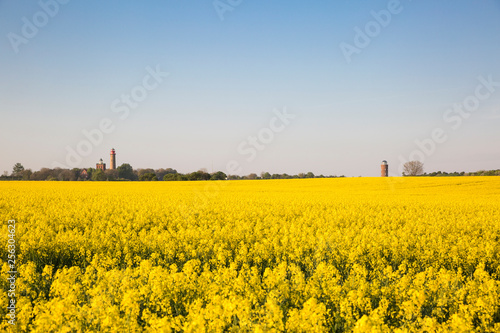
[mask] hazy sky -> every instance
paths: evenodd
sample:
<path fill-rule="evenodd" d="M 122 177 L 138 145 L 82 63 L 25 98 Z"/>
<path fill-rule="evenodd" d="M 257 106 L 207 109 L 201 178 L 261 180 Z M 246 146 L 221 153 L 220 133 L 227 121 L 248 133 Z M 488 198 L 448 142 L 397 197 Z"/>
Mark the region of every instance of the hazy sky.
<path fill-rule="evenodd" d="M 381 160 L 388 160 L 391 173 L 396 173 L 402 160 L 423 157 L 426 171 L 471 171 L 500 168 L 500 1 L 445 0 L 365 1 L 344 0 L 316 1 L 222 0 L 182 1 L 178 0 L 138 1 L 36 1 L 0 0 L 0 171 L 11 170 L 16 161 L 33 170 L 60 165 L 71 167 L 92 167 L 102 157 L 108 164 L 110 148 L 117 150 L 117 164 L 129 163 L 135 168 L 174 168 L 181 172 L 189 172 L 204 168 L 242 174 L 266 172 L 292 174 L 311 171 L 317 174 L 356 176 L 379 176 Z M 83 134 L 92 133 L 92 142 Z"/>

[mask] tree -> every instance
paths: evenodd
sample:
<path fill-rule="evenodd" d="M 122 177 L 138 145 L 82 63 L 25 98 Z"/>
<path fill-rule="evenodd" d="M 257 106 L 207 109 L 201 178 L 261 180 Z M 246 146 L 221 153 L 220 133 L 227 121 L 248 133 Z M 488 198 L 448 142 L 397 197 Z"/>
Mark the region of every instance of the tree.
<path fill-rule="evenodd" d="M 204 169 L 200 169 L 199 171 L 194 172 L 187 175 L 188 180 L 194 181 L 201 180 L 210 180 L 211 176 L 211 175 L 207 173 Z"/>
<path fill-rule="evenodd" d="M 264 179 L 271 179 L 272 176 L 271 175 L 269 172 L 262 172 L 261 174 L 261 178 Z"/>
<path fill-rule="evenodd" d="M 172 173 L 168 174 L 165 174 L 163 178 L 164 181 L 175 181 L 179 180 L 177 174 L 173 174 Z"/>
<path fill-rule="evenodd" d="M 87 171 L 87 179 L 91 179 L 92 178 L 92 174 L 97 170 L 93 168 L 89 168 L 85 171 Z"/>
<path fill-rule="evenodd" d="M 159 180 L 163 179 L 165 175 L 170 174 L 177 174 L 177 171 L 171 168 L 164 169 L 163 168 L 155 170 L 156 176 L 157 176 Z"/>
<path fill-rule="evenodd" d="M 306 175 L 306 178 L 315 178 L 315 176 L 312 172 L 308 172 Z"/>
<path fill-rule="evenodd" d="M 217 172 L 213 174 L 212 173 L 211 180 L 225 180 L 227 176 L 226 175 L 224 172 L 220 171 Z"/>
<path fill-rule="evenodd" d="M 147 169 L 137 169 L 137 175 L 140 177 L 146 174 L 152 173 L 156 173 L 154 172 L 156 171 L 150 168 L 145 168 Z"/>
<path fill-rule="evenodd" d="M 31 169 L 27 169 L 23 171 L 22 172 L 22 179 L 25 180 L 30 180 L 32 174 L 33 174 Z"/>
<path fill-rule="evenodd" d="M 13 169 L 12 176 L 17 177 L 21 176 L 21 174 L 24 170 L 24 168 L 22 164 L 20 163 L 16 163 L 13 167 Z"/>
<path fill-rule="evenodd" d="M 123 164 L 117 168 L 119 178 L 121 178 L 131 180 L 136 180 L 137 178 L 131 165 L 126 163 Z"/>
<path fill-rule="evenodd" d="M 70 180 L 73 181 L 75 181 L 79 179 L 82 171 L 83 170 L 78 168 L 75 168 L 71 169 L 71 171 L 72 175 Z"/>
<path fill-rule="evenodd" d="M 422 162 L 418 161 L 409 161 L 404 164 L 404 167 L 403 176 L 415 176 L 422 175 L 424 170 L 424 166 Z"/>
<path fill-rule="evenodd" d="M 73 174 L 70 169 L 60 169 L 62 170 L 58 170 L 57 179 L 61 181 L 70 181 Z"/>
<path fill-rule="evenodd" d="M 94 172 L 93 171 L 92 178 L 90 178 L 94 181 L 104 181 L 106 180 L 106 176 L 103 171 L 104 170 L 98 169 Z"/>
<path fill-rule="evenodd" d="M 113 181 L 118 179 L 118 170 L 114 169 L 108 169 L 104 171 L 105 176 L 108 181 Z"/>
<path fill-rule="evenodd" d="M 146 173 L 140 176 L 139 179 L 141 181 L 153 181 L 158 180 L 155 173 L 153 172 L 149 173 Z"/>
<path fill-rule="evenodd" d="M 30 176 L 31 180 L 36 180 L 40 181 L 43 180 L 47 180 L 50 176 L 51 170 L 47 168 L 43 168 L 41 169 L 42 170 L 36 171 Z"/>

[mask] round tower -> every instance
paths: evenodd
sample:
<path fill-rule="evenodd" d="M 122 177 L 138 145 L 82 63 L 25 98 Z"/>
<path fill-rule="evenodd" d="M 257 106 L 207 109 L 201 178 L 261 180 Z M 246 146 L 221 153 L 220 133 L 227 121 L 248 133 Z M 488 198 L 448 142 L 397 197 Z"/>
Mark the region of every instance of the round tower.
<path fill-rule="evenodd" d="M 114 170 L 115 168 L 116 170 L 116 155 L 115 150 L 116 149 L 112 148 L 110 154 L 110 169 Z"/>
<path fill-rule="evenodd" d="M 382 160 L 381 169 L 381 177 L 388 177 L 388 163 L 385 159 L 383 162 Z"/>

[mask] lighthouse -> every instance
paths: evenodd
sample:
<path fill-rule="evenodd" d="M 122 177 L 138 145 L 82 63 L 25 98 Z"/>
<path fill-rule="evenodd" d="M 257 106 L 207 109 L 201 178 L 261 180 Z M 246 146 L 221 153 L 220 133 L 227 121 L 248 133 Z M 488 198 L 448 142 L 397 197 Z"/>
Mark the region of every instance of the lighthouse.
<path fill-rule="evenodd" d="M 381 169 L 381 177 L 388 177 L 388 163 L 385 159 L 383 162 L 382 160 Z"/>
<path fill-rule="evenodd" d="M 115 168 L 116 170 L 116 155 L 115 150 L 116 149 L 112 148 L 110 154 L 110 169 L 114 170 Z"/>

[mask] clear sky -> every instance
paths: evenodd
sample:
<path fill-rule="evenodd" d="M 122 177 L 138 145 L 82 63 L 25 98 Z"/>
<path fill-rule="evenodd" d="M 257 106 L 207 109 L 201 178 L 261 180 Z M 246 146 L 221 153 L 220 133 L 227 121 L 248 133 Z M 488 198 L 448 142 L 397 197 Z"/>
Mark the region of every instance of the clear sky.
<path fill-rule="evenodd" d="M 381 160 L 388 160 L 391 173 L 396 174 L 401 161 L 413 157 L 423 158 L 426 171 L 471 171 L 500 168 L 500 0 L 336 1 L 203 0 L 190 2 L 177 0 L 139 1 L 61 1 L 52 0 L 32 1 L 0 0 L 0 171 L 11 171 L 16 161 L 33 170 L 60 165 L 71 167 L 94 167 L 100 157 L 109 163 L 109 150 L 116 148 L 118 164 L 129 163 L 135 168 L 174 168 L 181 172 L 191 172 L 200 169 L 228 171 L 228 162 L 232 161 L 240 175 L 264 171 L 292 174 L 311 171 L 316 174 L 358 176 L 379 176 Z M 93 144 L 82 132 L 94 133 Z"/>

